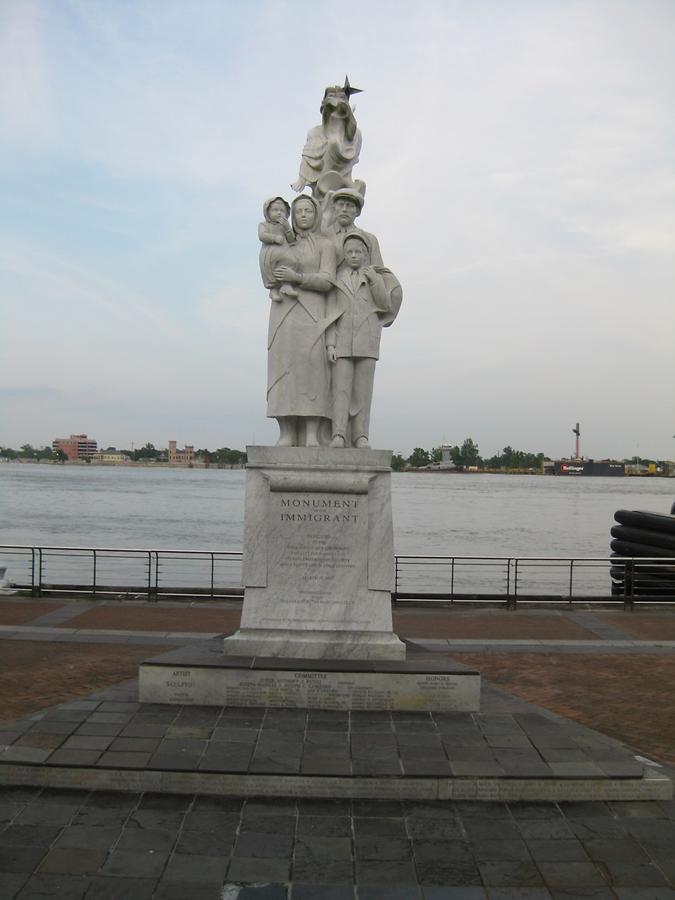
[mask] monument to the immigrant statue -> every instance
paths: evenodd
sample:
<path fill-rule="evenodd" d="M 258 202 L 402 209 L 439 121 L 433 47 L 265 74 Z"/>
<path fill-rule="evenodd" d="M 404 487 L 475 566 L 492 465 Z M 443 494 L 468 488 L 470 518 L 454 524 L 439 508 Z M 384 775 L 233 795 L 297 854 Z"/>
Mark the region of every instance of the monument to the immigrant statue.
<path fill-rule="evenodd" d="M 365 182 L 351 177 L 363 141 L 349 99 L 358 90 L 346 84 L 326 88 L 320 108 L 321 123 L 309 131 L 302 153 L 299 176 L 291 187 L 300 193 L 290 204 L 280 195 L 265 201 L 259 230 L 261 276 L 270 298 L 268 349 L 267 416 L 277 419 L 280 435 L 275 447 L 248 447 L 243 577 L 245 597 L 240 631 L 225 640 L 225 654 L 299 658 L 403 659 L 405 647 L 392 632 L 391 601 L 394 564 L 390 485 L 390 451 L 371 450 L 369 440 L 373 385 L 382 329 L 394 323 L 403 294 L 396 276 L 384 265 L 377 238 L 354 223 L 364 208 Z"/>
<path fill-rule="evenodd" d="M 277 195 L 265 201 L 259 230 L 261 279 L 269 294 L 267 415 L 277 420 L 280 434 L 275 446 L 248 446 L 243 565 L 244 602 L 239 630 L 220 645 L 210 642 L 200 649 L 180 648 L 140 667 L 140 698 L 148 702 L 341 709 L 477 710 L 481 676 L 443 658 L 410 654 L 392 630 L 391 593 L 394 587 L 394 556 L 390 482 L 391 451 L 370 448 L 370 416 L 374 378 L 382 331 L 395 321 L 403 297 L 400 283 L 383 261 L 378 238 L 355 223 L 363 210 L 366 184 L 351 175 L 363 143 L 349 99 L 357 90 L 346 83 L 326 88 L 320 108 L 322 122 L 308 132 L 292 203 Z"/>

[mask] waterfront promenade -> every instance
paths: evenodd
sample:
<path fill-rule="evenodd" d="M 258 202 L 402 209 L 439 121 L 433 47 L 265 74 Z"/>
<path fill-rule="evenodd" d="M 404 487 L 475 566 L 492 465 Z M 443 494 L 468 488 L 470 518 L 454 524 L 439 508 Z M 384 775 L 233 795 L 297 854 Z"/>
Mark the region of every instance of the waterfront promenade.
<path fill-rule="evenodd" d="M 394 900 L 589 898 L 675 898 L 675 802 L 667 801 L 510 803 L 506 802 L 251 798 L 16 787 L 0 789 L 0 898 L 64 897 L 255 898 Z M 671 774 L 675 758 L 675 610 L 562 609 L 398 609 L 394 628 L 415 649 L 448 654 L 482 670 L 484 685 L 482 714 L 493 729 L 512 717 L 523 723 L 545 716 L 576 735 L 585 726 L 617 740 L 654 764 L 653 772 Z M 136 701 L 135 672 L 141 660 L 179 645 L 213 639 L 238 627 L 237 603 L 120 603 L 6 598 L 0 601 L 0 688 L 3 698 L 0 743 L 26 761 L 86 750 L 95 756 L 149 754 L 163 736 L 194 750 L 208 724 L 187 708 L 144 709 Z M 391 725 L 372 716 L 346 724 L 346 714 L 316 714 L 312 727 L 330 738 L 332 764 L 339 765 L 346 729 L 353 740 L 381 741 Z M 401 761 L 416 765 L 408 741 L 431 726 L 414 718 L 393 725 Z M 265 723 L 263 711 L 230 712 L 242 742 Z M 297 711 L 276 718 L 275 727 L 297 732 Z M 138 728 L 157 732 L 133 736 Z"/>

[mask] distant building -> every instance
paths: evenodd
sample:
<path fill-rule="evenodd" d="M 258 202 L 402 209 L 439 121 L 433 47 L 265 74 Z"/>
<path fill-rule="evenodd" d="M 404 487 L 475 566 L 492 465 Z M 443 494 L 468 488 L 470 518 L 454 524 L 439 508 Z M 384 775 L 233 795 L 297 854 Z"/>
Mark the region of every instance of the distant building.
<path fill-rule="evenodd" d="M 171 465 L 184 465 L 189 466 L 193 465 L 194 451 L 193 445 L 186 445 L 183 450 L 178 450 L 176 444 L 176 440 L 168 441 L 168 463 Z"/>
<path fill-rule="evenodd" d="M 92 457 L 93 462 L 105 464 L 119 464 L 128 462 L 128 456 L 123 452 L 115 450 L 101 450 Z"/>
<path fill-rule="evenodd" d="M 69 460 L 86 459 L 91 459 L 97 454 L 97 441 L 88 438 L 86 434 L 71 434 L 69 438 L 65 439 L 54 439 L 52 443 L 52 451 L 62 450 Z"/>
<path fill-rule="evenodd" d="M 452 447 L 446 444 L 442 444 L 440 449 L 441 451 L 441 458 L 439 468 L 444 469 L 454 469 L 456 466 L 452 458 Z"/>

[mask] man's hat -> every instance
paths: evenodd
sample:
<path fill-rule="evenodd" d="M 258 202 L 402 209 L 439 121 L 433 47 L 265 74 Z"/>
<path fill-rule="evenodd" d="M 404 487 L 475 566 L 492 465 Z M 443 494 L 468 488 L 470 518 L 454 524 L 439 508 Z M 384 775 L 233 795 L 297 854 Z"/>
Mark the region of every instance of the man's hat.
<path fill-rule="evenodd" d="M 339 198 L 344 198 L 352 200 L 358 207 L 360 212 L 363 209 L 364 199 L 361 193 L 357 190 L 353 188 L 346 188 L 340 188 L 335 191 L 332 197 L 332 202 L 335 202 Z"/>

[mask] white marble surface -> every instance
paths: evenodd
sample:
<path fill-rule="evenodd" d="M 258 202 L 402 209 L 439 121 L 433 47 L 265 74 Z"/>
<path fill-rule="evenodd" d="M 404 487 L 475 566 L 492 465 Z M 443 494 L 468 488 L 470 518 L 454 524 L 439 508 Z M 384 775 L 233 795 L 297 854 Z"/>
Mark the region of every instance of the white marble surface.
<path fill-rule="evenodd" d="M 406 648 L 392 632 L 391 593 L 394 583 L 393 531 L 390 492 L 390 451 L 287 447 L 248 447 L 249 463 L 247 470 L 243 580 L 245 592 L 240 632 L 224 641 L 227 655 L 258 655 L 320 658 L 403 659 Z"/>

